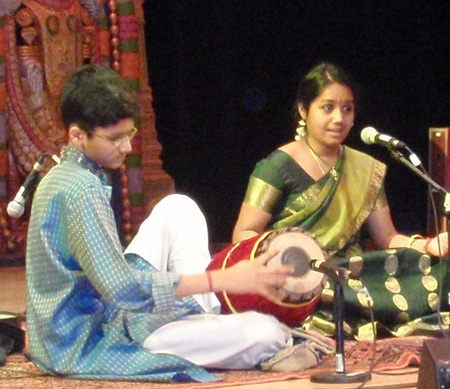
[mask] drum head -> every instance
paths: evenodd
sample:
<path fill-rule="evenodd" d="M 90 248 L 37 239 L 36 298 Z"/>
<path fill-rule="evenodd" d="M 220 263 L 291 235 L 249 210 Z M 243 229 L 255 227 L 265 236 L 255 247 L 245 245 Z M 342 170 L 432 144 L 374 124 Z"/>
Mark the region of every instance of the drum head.
<path fill-rule="evenodd" d="M 267 265 L 272 266 L 284 264 L 289 264 L 293 265 L 295 269 L 295 273 L 287 279 L 283 289 L 287 292 L 287 300 L 295 302 L 309 300 L 318 295 L 322 290 L 328 278 L 324 274 L 311 270 L 309 265 L 312 260 L 327 260 L 328 256 L 318 241 L 309 233 L 299 228 L 290 228 L 283 230 L 277 230 L 270 234 L 263 244 L 264 251 L 275 249 L 280 252 L 270 260 Z"/>

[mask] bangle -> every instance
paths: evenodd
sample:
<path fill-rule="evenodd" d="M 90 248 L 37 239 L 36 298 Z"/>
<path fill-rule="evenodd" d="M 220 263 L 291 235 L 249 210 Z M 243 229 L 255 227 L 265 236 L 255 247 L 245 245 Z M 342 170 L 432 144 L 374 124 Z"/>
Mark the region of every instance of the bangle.
<path fill-rule="evenodd" d="M 409 241 L 407 247 L 408 248 L 412 248 L 412 245 L 414 241 L 418 239 L 423 238 L 421 235 L 418 234 L 414 234 L 410 236 Z"/>
<path fill-rule="evenodd" d="M 212 292 L 213 292 L 213 284 L 212 280 L 211 271 L 207 271 L 206 274 L 208 282 L 209 287 L 209 291 Z"/>
<path fill-rule="evenodd" d="M 433 239 L 434 238 L 428 237 L 426 240 L 425 245 L 424 243 L 423 249 L 425 253 L 428 253 L 428 247 L 430 243 Z"/>

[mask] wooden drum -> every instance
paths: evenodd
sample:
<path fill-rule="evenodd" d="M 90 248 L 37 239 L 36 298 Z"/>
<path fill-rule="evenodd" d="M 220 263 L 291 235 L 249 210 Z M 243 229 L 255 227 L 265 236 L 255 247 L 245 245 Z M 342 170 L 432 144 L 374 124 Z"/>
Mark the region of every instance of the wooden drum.
<path fill-rule="evenodd" d="M 290 227 L 282 229 L 266 232 L 257 236 L 230 246 L 224 249 L 215 256 L 208 267 L 209 270 L 224 269 L 242 260 L 248 259 L 252 260 L 263 253 L 271 249 L 276 249 L 280 252 L 268 262 L 267 267 L 282 264 L 289 264 L 294 266 L 295 270 L 294 274 L 288 278 L 283 289 L 286 294 L 285 300 L 280 303 L 275 303 L 261 296 L 252 294 L 238 295 L 222 292 L 216 294 L 221 303 L 223 313 L 234 313 L 252 310 L 273 315 L 289 326 L 294 327 L 300 325 L 313 311 L 319 300 L 320 295 L 327 280 L 326 276 L 321 273 L 311 270 L 309 264 L 312 259 L 327 260 L 328 256 L 318 241 L 309 233 L 298 227 Z"/>

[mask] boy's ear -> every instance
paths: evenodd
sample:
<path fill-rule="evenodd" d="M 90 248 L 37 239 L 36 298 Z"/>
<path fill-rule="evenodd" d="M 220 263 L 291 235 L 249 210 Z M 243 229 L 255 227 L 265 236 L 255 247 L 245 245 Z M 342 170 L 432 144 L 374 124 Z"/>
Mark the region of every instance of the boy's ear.
<path fill-rule="evenodd" d="M 69 134 L 69 141 L 72 145 L 81 147 L 84 141 L 84 137 L 86 136 L 86 133 L 79 127 L 75 124 L 71 124 L 69 127 L 68 136 Z"/>
<path fill-rule="evenodd" d="M 77 143 L 81 142 L 85 134 L 76 124 L 71 124 L 69 127 L 68 135 L 71 142 Z"/>

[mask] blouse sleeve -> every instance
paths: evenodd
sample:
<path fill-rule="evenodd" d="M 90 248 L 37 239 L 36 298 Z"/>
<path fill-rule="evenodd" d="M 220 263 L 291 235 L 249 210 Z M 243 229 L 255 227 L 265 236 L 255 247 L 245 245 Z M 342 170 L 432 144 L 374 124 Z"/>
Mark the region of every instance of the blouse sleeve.
<path fill-rule="evenodd" d="M 372 209 L 375 210 L 382 208 L 388 205 L 387 197 L 385 192 L 384 183 L 380 188 L 378 195 Z"/>
<path fill-rule="evenodd" d="M 253 172 L 250 178 L 244 200 L 244 202 L 256 207 L 257 208 L 266 212 L 271 213 L 281 196 L 284 183 L 278 169 L 273 162 L 268 159 L 264 159 L 257 163 Z"/>

